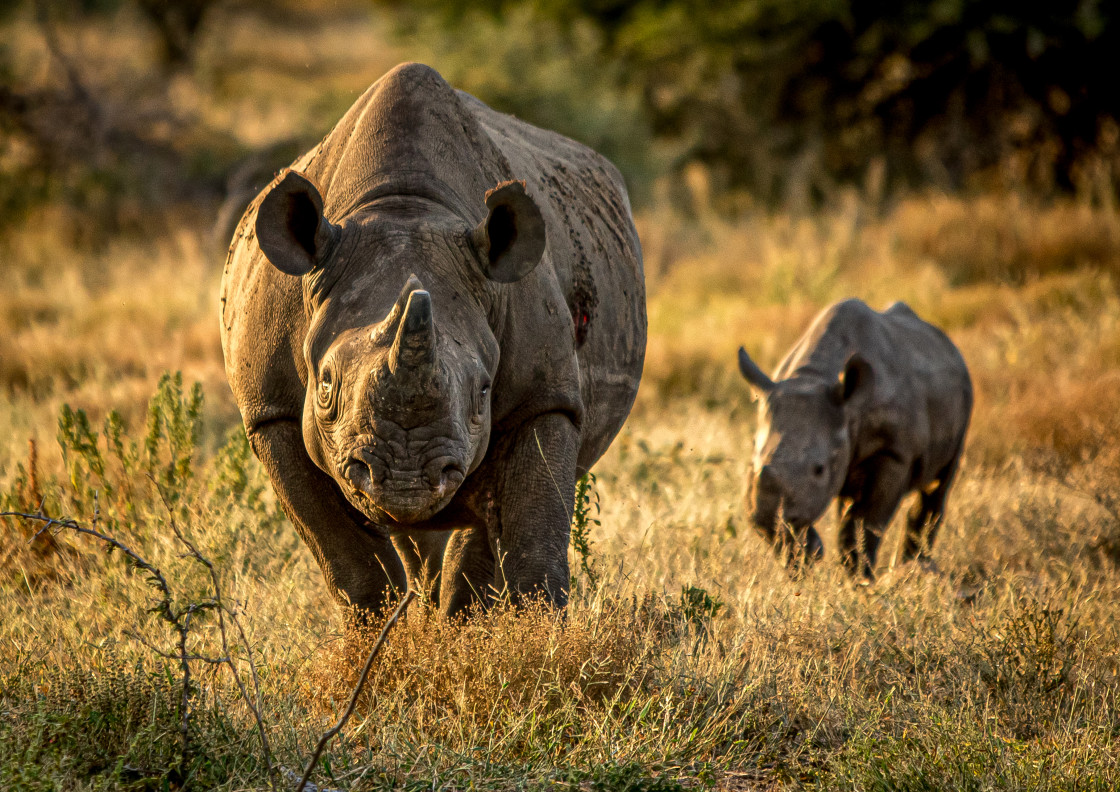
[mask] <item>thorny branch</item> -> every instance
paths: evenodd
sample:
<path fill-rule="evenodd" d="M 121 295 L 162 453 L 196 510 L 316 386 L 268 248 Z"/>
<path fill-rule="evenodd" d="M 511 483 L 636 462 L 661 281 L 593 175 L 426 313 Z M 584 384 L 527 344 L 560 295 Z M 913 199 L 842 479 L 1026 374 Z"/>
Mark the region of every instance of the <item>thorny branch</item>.
<path fill-rule="evenodd" d="M 374 660 L 386 641 L 389 633 L 416 595 L 415 590 L 410 590 L 403 598 L 382 629 L 369 654 L 353 690 L 347 707 L 336 723 L 322 735 L 307 765 L 303 775 L 296 787 L 295 792 L 303 792 L 318 761 L 327 743 L 339 733 L 355 709 L 358 698 L 372 668 Z"/>
<path fill-rule="evenodd" d="M 190 754 L 189 709 L 191 662 L 202 662 L 213 665 L 228 665 L 242 698 L 254 716 L 273 788 L 277 788 L 281 769 L 275 764 L 260 708 L 260 686 L 249 640 L 236 611 L 223 602 L 217 572 L 212 562 L 187 539 L 178 526 L 166 497 L 157 484 L 157 488 L 170 517 L 170 526 L 177 539 L 187 550 L 187 555 L 207 568 L 213 588 L 213 596 L 208 600 L 192 603 L 177 611 L 173 607 L 170 586 L 160 570 L 115 538 L 70 518 L 58 519 L 50 517 L 40 511 L 35 514 L 15 511 L 0 512 L 0 518 L 9 517 L 41 522 L 42 526 L 30 540 L 54 528 L 64 529 L 91 536 L 124 554 L 130 564 L 146 572 L 149 580 L 160 595 L 159 601 L 148 610 L 171 624 L 177 633 L 178 653 L 165 652 L 134 632 L 129 635 L 162 658 L 179 661 L 183 674 L 182 714 L 180 727 L 183 749 L 182 768 L 183 778 Z M 314 788 L 309 779 L 327 744 L 340 732 L 355 710 L 358 699 L 372 669 L 374 660 L 384 645 L 390 632 L 416 596 L 416 591 L 409 591 L 386 622 L 368 655 L 345 710 L 334 725 L 322 734 L 295 790 L 299 792 Z M 186 652 L 192 616 L 207 610 L 217 611 L 223 655 L 215 658 Z M 250 696 L 229 648 L 225 618 L 227 614 L 247 648 L 255 700 Z"/>
<path fill-rule="evenodd" d="M 138 634 L 130 631 L 129 635 L 161 658 L 178 661 L 182 670 L 182 689 L 180 731 L 182 743 L 182 761 L 181 774 L 185 777 L 186 765 L 191 753 L 190 736 L 190 716 L 191 662 L 201 662 L 212 665 L 227 665 L 232 673 L 240 694 L 255 719 L 273 789 L 277 786 L 278 774 L 259 707 L 260 693 L 259 684 L 250 649 L 250 665 L 257 702 L 250 697 L 230 651 L 224 616 L 228 614 L 248 647 L 248 639 L 235 611 L 223 602 L 217 573 L 212 562 L 197 549 L 182 533 L 162 491 L 160 495 L 170 516 L 171 528 L 177 539 L 188 551 L 187 555 L 208 569 L 214 593 L 210 599 L 191 603 L 177 611 L 173 606 L 170 586 L 160 570 L 115 538 L 70 518 L 58 519 L 40 513 L 2 512 L 0 517 L 10 517 L 41 522 L 42 526 L 30 541 L 55 528 L 64 529 L 91 536 L 124 554 L 129 564 L 146 572 L 150 583 L 159 591 L 159 601 L 148 610 L 171 624 L 177 635 L 177 652 L 168 652 L 159 648 Z M 222 656 L 217 658 L 187 652 L 187 644 L 192 619 L 195 614 L 209 610 L 217 611 L 222 645 Z"/>
<path fill-rule="evenodd" d="M 55 527 L 66 529 L 93 537 L 125 555 L 129 564 L 146 572 L 150 583 L 159 593 L 159 601 L 148 610 L 171 625 L 176 632 L 179 651 L 176 655 L 160 652 L 161 656 L 166 656 L 179 661 L 183 676 L 180 729 L 184 769 L 190 753 L 189 698 L 191 679 L 190 663 L 192 659 L 186 648 L 192 617 L 196 612 L 218 608 L 218 603 L 212 600 L 199 603 L 191 603 L 184 609 L 178 611 L 173 607 L 172 595 L 168 582 L 160 570 L 118 540 L 95 529 L 83 525 L 71 518 L 55 519 L 42 513 L 32 514 L 21 512 L 2 512 L 0 517 L 13 517 L 42 522 L 42 526 L 33 539 Z"/>

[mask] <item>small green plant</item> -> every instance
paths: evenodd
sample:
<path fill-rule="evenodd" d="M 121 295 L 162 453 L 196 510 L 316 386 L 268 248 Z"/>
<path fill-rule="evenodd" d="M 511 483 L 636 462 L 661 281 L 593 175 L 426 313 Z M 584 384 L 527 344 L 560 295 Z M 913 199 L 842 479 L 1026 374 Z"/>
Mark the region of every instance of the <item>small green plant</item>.
<path fill-rule="evenodd" d="M 188 396 L 184 396 L 181 373 L 166 373 L 162 376 L 155 394 L 149 402 L 147 428 L 144 440 L 144 462 L 146 471 L 159 485 L 173 506 L 178 502 L 180 494 L 194 476 L 192 461 L 200 438 L 203 397 L 200 383 L 194 383 Z"/>
<path fill-rule="evenodd" d="M 128 440 L 126 425 L 117 410 L 109 411 L 99 436 L 84 410 L 63 405 L 59 418 L 58 441 L 69 480 L 70 510 L 85 514 L 95 509 L 104 513 L 110 527 L 115 527 L 117 518 L 134 516 L 139 505 L 138 494 L 151 488 L 136 486 L 138 476 L 146 476 L 156 483 L 163 496 L 173 508 L 183 502 L 183 495 L 194 477 L 193 461 L 201 434 L 203 396 L 200 383 L 195 383 L 188 394 L 184 394 L 181 373 L 163 375 L 149 403 L 146 431 L 141 442 Z"/>
<path fill-rule="evenodd" d="M 593 473 L 588 472 L 579 479 L 576 485 L 571 534 L 571 545 L 580 558 L 580 570 L 592 588 L 597 585 L 598 576 L 592 556 L 592 542 L 590 538 L 591 525 L 601 525 L 599 518 L 600 510 L 600 502 L 598 493 L 595 488 L 596 478 Z M 576 576 L 572 575 L 572 588 L 576 583 Z"/>
<path fill-rule="evenodd" d="M 276 503 L 266 498 L 268 488 L 261 470 L 256 464 L 244 429 L 239 426 L 230 430 L 225 443 L 219 450 L 208 467 L 207 487 L 212 505 L 225 510 L 237 505 L 243 507 L 251 517 L 254 530 L 267 535 L 273 535 L 284 521 L 283 513 Z M 238 528 L 248 528 L 244 524 L 230 525 L 235 535 Z"/>
<path fill-rule="evenodd" d="M 692 585 L 682 586 L 680 598 L 680 610 L 685 620 L 701 628 L 706 627 L 725 605 L 718 597 L 713 596 L 704 588 Z"/>
<path fill-rule="evenodd" d="M 143 435 L 133 435 L 117 410 L 110 410 L 99 433 L 84 410 L 63 405 L 59 415 L 57 437 L 66 472 L 66 481 L 31 487 L 28 472 L 20 475 L 0 505 L 56 512 L 63 511 L 97 519 L 106 529 L 117 530 L 124 524 L 134 528 L 154 519 L 161 520 L 165 504 L 179 520 L 187 518 L 191 509 L 212 512 L 235 522 L 231 527 L 249 527 L 272 535 L 283 522 L 283 513 L 267 495 L 267 486 L 253 458 L 246 435 L 240 427 L 232 430 L 209 464 L 199 467 L 204 397 L 198 382 L 185 392 L 180 372 L 164 374 L 149 402 Z M 43 491 L 42 503 L 26 503 L 30 491 Z"/>

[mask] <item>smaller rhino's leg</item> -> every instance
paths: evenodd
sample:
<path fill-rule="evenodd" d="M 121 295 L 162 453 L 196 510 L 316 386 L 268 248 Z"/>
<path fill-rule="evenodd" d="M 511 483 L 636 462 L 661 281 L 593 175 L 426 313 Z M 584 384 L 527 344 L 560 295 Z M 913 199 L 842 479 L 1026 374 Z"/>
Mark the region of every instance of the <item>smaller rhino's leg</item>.
<path fill-rule="evenodd" d="M 863 490 L 846 511 L 842 519 L 839 534 L 841 559 L 851 575 L 874 579 L 878 551 L 884 534 L 910 484 L 910 467 L 895 457 L 881 456 L 863 464 L 869 464 Z"/>
<path fill-rule="evenodd" d="M 907 526 L 902 555 L 902 561 L 927 558 L 932 549 L 943 520 L 947 496 L 959 466 L 959 455 L 940 472 L 934 486 L 927 491 L 922 491 L 908 514 Z"/>
<path fill-rule="evenodd" d="M 485 605 L 492 595 L 491 586 L 494 576 L 494 558 L 486 528 L 481 527 L 456 530 L 450 537 L 444 556 L 440 597 L 441 609 L 445 617 L 454 618 L 466 615 L 470 608 L 478 604 Z"/>
<path fill-rule="evenodd" d="M 391 539 L 404 566 L 407 575 L 409 589 L 416 592 L 421 601 L 438 607 L 440 595 L 440 576 L 445 548 L 451 532 L 440 530 L 416 530 L 397 533 Z"/>

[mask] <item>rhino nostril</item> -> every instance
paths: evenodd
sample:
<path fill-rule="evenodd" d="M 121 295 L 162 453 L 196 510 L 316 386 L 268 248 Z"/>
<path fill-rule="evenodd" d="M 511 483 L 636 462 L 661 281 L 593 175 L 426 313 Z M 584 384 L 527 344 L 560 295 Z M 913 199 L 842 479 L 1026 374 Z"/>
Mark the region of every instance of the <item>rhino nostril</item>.
<path fill-rule="evenodd" d="M 449 485 L 456 486 L 464 479 L 462 467 L 456 463 L 449 463 L 441 469 L 438 485 L 443 486 Z"/>
<path fill-rule="evenodd" d="M 347 465 L 345 469 L 345 477 L 358 489 L 364 492 L 369 492 L 372 486 L 373 481 L 370 469 L 366 464 L 357 460 L 351 460 Z"/>

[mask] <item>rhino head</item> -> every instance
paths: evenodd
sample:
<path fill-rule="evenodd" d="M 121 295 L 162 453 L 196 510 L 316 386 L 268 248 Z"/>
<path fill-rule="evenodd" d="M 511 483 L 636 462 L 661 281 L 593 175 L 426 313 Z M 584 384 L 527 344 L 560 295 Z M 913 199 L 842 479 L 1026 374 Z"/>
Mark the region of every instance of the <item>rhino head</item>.
<path fill-rule="evenodd" d="M 759 400 L 758 424 L 747 499 L 749 517 L 758 531 L 795 565 L 803 559 L 813 562 L 824 554 L 821 539 L 813 525 L 840 491 L 846 477 L 852 453 L 851 419 L 864 405 L 873 387 L 874 373 L 869 363 L 857 353 L 850 357 L 836 380 L 806 376 L 796 376 L 774 382 L 754 363 L 742 347 L 739 351 L 739 369 Z"/>
<path fill-rule="evenodd" d="M 448 211 L 434 208 L 430 215 L 406 201 L 386 211 L 353 214 L 339 227 L 323 215 L 323 199 L 313 182 L 290 170 L 261 201 L 255 226 L 260 247 L 273 265 L 289 275 L 302 276 L 309 327 L 303 350 L 306 375 L 303 415 L 303 440 L 311 460 L 334 479 L 350 502 L 374 522 L 391 528 L 422 523 L 447 506 L 466 477 L 482 462 L 489 441 L 491 392 L 500 350 L 489 324 L 484 294 L 486 281 L 511 282 L 527 275 L 542 258 L 545 242 L 543 218 L 520 182 L 508 182 L 485 194 L 489 215 L 474 229 Z M 442 306 L 416 273 L 421 272 L 448 297 Z"/>

